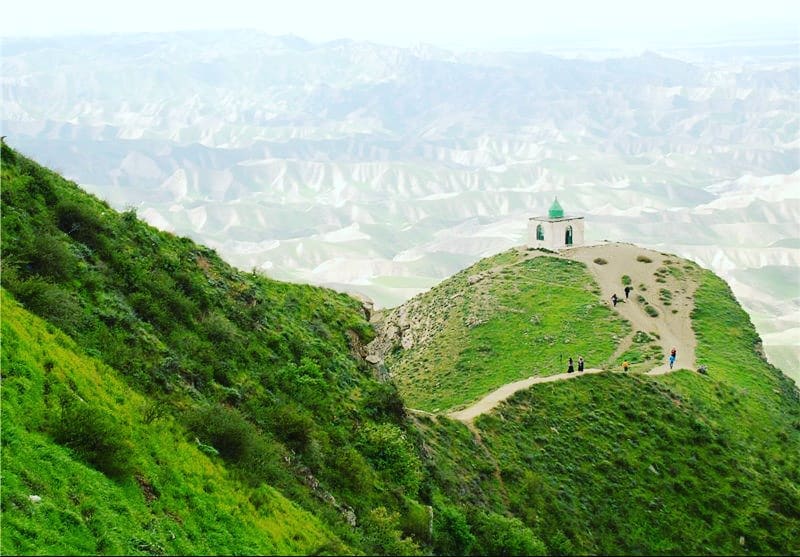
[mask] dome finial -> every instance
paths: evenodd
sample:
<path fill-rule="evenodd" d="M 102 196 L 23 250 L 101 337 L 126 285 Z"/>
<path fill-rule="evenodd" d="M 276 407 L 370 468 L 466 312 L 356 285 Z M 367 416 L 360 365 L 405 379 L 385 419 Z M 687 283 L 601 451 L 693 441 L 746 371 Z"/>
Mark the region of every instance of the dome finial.
<path fill-rule="evenodd" d="M 553 219 L 560 218 L 564 218 L 564 213 L 563 209 L 559 203 L 556 195 L 549 211 L 549 218 Z"/>

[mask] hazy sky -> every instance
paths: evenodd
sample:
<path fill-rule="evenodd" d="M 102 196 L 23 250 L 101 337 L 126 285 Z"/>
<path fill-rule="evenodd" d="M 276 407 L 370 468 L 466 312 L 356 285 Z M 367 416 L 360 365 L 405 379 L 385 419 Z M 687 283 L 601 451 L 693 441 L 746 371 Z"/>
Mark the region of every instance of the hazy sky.
<path fill-rule="evenodd" d="M 254 28 L 274 34 L 293 34 L 314 41 L 348 38 L 406 46 L 422 42 L 452 48 L 520 48 L 550 44 L 607 46 L 708 42 L 735 39 L 800 38 L 800 2 L 787 0 L 659 0 L 545 0 L 394 0 L 390 2 L 378 0 L 291 0 L 269 1 L 241 0 L 126 0 L 24 0 L 4 3 L 0 25 L 0 36 L 44 36 L 69 34 L 207 29 Z"/>

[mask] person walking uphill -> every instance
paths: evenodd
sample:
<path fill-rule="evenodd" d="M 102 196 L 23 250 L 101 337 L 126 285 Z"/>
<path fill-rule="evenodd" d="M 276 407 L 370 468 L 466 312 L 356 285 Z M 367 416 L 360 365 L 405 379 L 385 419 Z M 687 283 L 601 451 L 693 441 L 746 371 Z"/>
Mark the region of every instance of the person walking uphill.
<path fill-rule="evenodd" d="M 572 357 L 569 357 L 568 362 L 568 368 L 567 373 L 573 373 L 574 371 L 574 366 Z"/>
<path fill-rule="evenodd" d="M 625 292 L 626 299 L 630 298 L 629 297 L 630 292 L 634 289 L 633 288 L 632 286 L 626 286 L 624 290 Z"/>
<path fill-rule="evenodd" d="M 676 349 L 674 346 L 671 350 L 669 358 L 669 365 L 670 369 L 673 369 L 674 364 L 676 360 Z"/>

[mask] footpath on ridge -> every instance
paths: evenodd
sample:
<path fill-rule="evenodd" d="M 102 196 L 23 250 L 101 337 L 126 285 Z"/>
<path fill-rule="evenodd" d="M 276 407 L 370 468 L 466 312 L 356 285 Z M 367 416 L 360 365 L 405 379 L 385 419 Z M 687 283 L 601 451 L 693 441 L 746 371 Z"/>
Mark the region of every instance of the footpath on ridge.
<path fill-rule="evenodd" d="M 616 243 L 576 248 L 561 252 L 558 256 L 585 263 L 600 287 L 603 300 L 611 306 L 611 297 L 614 293 L 622 300 L 613 308 L 632 325 L 632 331 L 628 338 L 622 340 L 617 355 L 630 345 L 633 335 L 638 331 L 656 334 L 664 356 L 662 363 L 647 371 L 646 375 L 660 375 L 681 369 L 696 369 L 696 339 L 691 324 L 691 313 L 694 308 L 695 281 L 678 279 L 669 275 L 659 277 L 655 272 L 671 257 L 633 245 Z M 466 422 L 470 422 L 480 415 L 488 412 L 515 393 L 536 384 L 573 379 L 586 375 L 600 373 L 608 370 L 593 368 L 583 372 L 565 373 L 547 376 L 534 376 L 506 384 L 485 396 L 469 407 L 447 414 L 451 418 Z M 658 317 L 652 317 L 645 312 L 644 306 L 635 300 L 642 294 L 646 295 L 648 302 L 658 310 Z M 626 301 L 621 278 L 624 274 L 629 276 L 634 290 Z M 659 300 L 658 292 L 667 286 L 673 294 L 668 307 Z M 677 351 L 677 360 L 673 370 L 669 369 L 668 356 L 673 346 Z M 595 263 L 596 258 L 604 260 L 604 264 Z"/>

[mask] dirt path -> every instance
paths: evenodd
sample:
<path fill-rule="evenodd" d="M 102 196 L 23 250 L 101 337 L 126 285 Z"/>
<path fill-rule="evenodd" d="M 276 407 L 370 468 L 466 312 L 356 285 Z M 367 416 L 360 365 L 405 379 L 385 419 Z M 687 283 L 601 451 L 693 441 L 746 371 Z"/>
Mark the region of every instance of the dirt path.
<path fill-rule="evenodd" d="M 480 415 L 490 411 L 502 402 L 518 391 L 525 389 L 535 384 L 545 383 L 570 379 L 583 375 L 599 373 L 604 370 L 592 368 L 581 372 L 568 373 L 546 376 L 535 376 L 507 384 L 490 393 L 471 406 L 459 411 L 447 414 L 452 418 L 462 421 L 468 422 Z"/>
<path fill-rule="evenodd" d="M 614 358 L 622 354 L 631 344 L 631 338 L 636 331 L 643 331 L 649 334 L 656 333 L 664 355 L 664 362 L 648 371 L 647 375 L 658 375 L 669 373 L 668 355 L 671 348 L 676 347 L 678 357 L 673 371 L 696 368 L 695 353 L 696 341 L 691 324 L 691 315 L 696 285 L 694 281 L 680 280 L 668 274 L 661 279 L 665 282 L 658 282 L 654 271 L 664 266 L 664 261 L 671 258 L 654 251 L 627 244 L 603 244 L 605 245 L 578 248 L 562 253 L 564 257 L 585 263 L 594 276 L 601 289 L 603 299 L 610 305 L 611 294 L 615 293 L 624 300 L 624 292 L 621 280 L 622 275 L 629 275 L 634 289 L 628 300 L 617 304 L 614 309 L 631 324 L 633 331 L 615 351 Z M 581 373 L 566 373 L 548 376 L 535 376 L 503 385 L 467 408 L 448 414 L 452 418 L 469 423 L 478 416 L 488 412 L 515 393 L 536 384 L 573 379 L 585 375 L 599 373 L 605 370 L 593 368 Z M 639 294 L 644 295 L 649 304 L 655 307 L 660 314 L 654 318 L 645 312 L 644 305 L 635 300 Z M 658 295 L 661 289 L 668 289 L 672 295 L 670 305 L 665 305 Z M 639 255 L 651 259 L 650 263 L 636 260 Z M 593 262 L 600 257 L 607 262 L 601 266 Z"/>
<path fill-rule="evenodd" d="M 654 274 L 657 270 L 664 267 L 666 259 L 674 262 L 676 258 L 629 244 L 606 244 L 597 246 L 577 248 L 564 253 L 565 257 L 585 263 L 594 276 L 601 289 L 603 299 L 610 304 L 611 295 L 615 293 L 624 301 L 624 287 L 620 279 L 624 275 L 629 275 L 634 288 L 629 299 L 617 304 L 614 309 L 632 324 L 633 331 L 657 332 L 665 362 L 647 372 L 651 375 L 659 375 L 669 371 L 668 357 L 670 349 L 675 347 L 677 351 L 676 369 L 681 368 L 696 369 L 696 341 L 691 324 L 691 313 L 694 307 L 694 294 L 696 283 L 690 280 L 680 280 L 669 273 L 662 278 Z M 636 301 L 639 295 L 644 296 L 650 305 L 656 308 L 659 315 L 654 318 L 645 312 L 644 305 Z M 669 305 L 664 304 L 659 294 L 662 289 L 668 290 L 672 297 Z M 593 262 L 599 257 L 608 263 L 601 265 Z M 652 262 L 637 261 L 637 257 L 648 257 Z"/>

